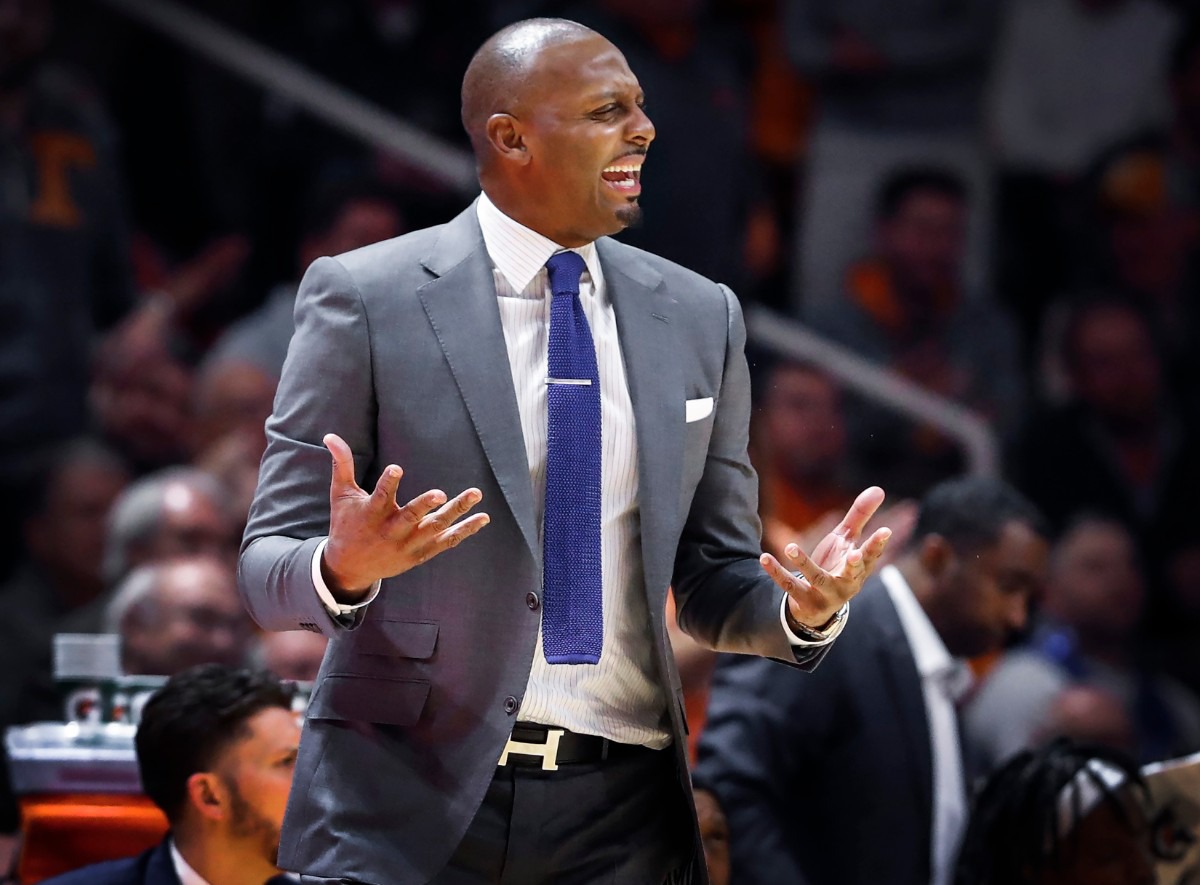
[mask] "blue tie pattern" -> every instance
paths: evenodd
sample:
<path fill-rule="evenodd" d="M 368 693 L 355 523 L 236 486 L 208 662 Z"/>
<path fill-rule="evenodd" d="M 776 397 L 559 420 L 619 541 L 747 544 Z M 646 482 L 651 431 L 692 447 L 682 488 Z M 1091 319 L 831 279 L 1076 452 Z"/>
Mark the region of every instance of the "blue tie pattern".
<path fill-rule="evenodd" d="M 543 650 L 549 664 L 598 664 L 603 640 L 601 542 L 601 412 L 598 370 L 593 340 L 579 297 L 579 282 L 586 264 L 576 252 L 558 252 L 546 262 L 552 293 L 547 382 L 548 436 L 544 523 Z"/>

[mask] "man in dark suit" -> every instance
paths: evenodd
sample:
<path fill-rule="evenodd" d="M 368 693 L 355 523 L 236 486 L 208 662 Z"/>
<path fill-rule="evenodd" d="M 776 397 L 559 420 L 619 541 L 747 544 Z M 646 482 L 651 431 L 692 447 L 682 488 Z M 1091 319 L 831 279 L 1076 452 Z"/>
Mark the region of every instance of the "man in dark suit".
<path fill-rule="evenodd" d="M 890 534 L 881 528 L 859 546 L 864 525 L 884 497 L 876 487 L 861 494 L 841 525 L 808 556 L 792 544 L 785 553 L 805 579 L 760 550 L 755 477 L 746 453 L 750 399 L 742 317 L 733 293 L 681 267 L 608 239 L 637 219 L 643 160 L 654 135 L 638 82 L 615 46 L 577 23 L 541 18 L 505 28 L 479 49 L 463 80 L 463 119 L 475 149 L 483 195 L 454 221 L 313 264 L 303 282 L 240 567 L 241 592 L 263 628 L 320 630 L 331 640 L 312 698 L 281 846 L 281 863 L 313 882 L 660 882 L 704 873 L 687 772 L 680 681 L 668 646 L 664 613 L 667 585 L 674 585 L 680 626 L 707 645 L 813 667 L 844 624 L 847 608 Z M 483 499 L 489 513 L 469 513 Z"/>
<path fill-rule="evenodd" d="M 729 821 L 733 882 L 781 885 L 947 885 L 966 816 L 966 786 L 954 702 L 969 685 L 970 673 L 962 659 L 998 649 L 1010 633 L 1024 626 L 1030 597 L 1043 579 L 1048 549 L 1037 510 L 1009 487 L 996 480 L 964 479 L 939 484 L 923 499 L 912 540 L 897 562 L 866 582 L 842 642 L 828 653 L 818 678 L 798 679 L 793 671 L 750 659 L 723 659 L 714 677 L 707 726 L 701 741 L 697 777 L 716 793 Z"/>
<path fill-rule="evenodd" d="M 291 708 L 292 692 L 271 676 L 214 664 L 198 666 L 174 676 L 146 703 L 136 737 L 137 758 L 144 791 L 165 814 L 172 830 L 164 841 L 136 857 L 89 866 L 47 881 L 46 885 L 264 885 L 287 881 L 276 865 L 280 829 L 295 762 L 300 731 Z"/>

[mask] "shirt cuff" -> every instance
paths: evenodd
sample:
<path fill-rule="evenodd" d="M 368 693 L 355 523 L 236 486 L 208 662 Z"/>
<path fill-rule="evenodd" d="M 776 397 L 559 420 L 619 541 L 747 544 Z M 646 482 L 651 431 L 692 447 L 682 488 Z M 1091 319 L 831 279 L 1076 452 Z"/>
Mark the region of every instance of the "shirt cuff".
<path fill-rule="evenodd" d="M 839 612 L 840 616 L 827 637 L 818 641 L 807 640 L 799 636 L 790 628 L 787 618 L 787 610 L 788 598 L 786 593 L 783 598 L 780 613 L 781 622 L 787 639 L 793 646 L 810 648 L 821 647 L 831 644 L 842 632 L 848 619 L 849 602 L 844 604 L 843 609 Z"/>
<path fill-rule="evenodd" d="M 380 592 L 381 582 L 377 581 L 372 585 L 365 599 L 359 603 L 351 604 L 339 603 L 333 596 L 323 578 L 321 567 L 321 559 L 325 548 L 328 542 L 328 538 L 320 542 L 313 555 L 311 566 L 311 576 L 317 595 L 326 608 L 335 618 L 341 616 L 349 614 L 370 604 Z"/>

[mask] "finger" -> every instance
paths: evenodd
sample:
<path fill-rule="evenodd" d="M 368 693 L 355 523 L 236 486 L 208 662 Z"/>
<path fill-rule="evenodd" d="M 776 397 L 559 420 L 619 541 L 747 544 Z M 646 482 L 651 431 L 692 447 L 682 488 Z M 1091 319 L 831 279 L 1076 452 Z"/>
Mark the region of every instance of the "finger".
<path fill-rule="evenodd" d="M 851 541 L 857 540 L 865 526 L 883 502 L 885 496 L 883 490 L 877 486 L 871 486 L 860 493 L 851 506 L 835 531 Z"/>
<path fill-rule="evenodd" d="M 442 490 L 434 489 L 426 492 L 407 502 L 399 511 L 399 517 L 405 525 L 411 528 L 416 528 L 427 515 L 432 511 L 446 503 L 446 495 Z"/>
<path fill-rule="evenodd" d="M 431 543 L 424 548 L 419 558 L 419 562 L 423 563 L 459 544 L 479 531 L 490 522 L 490 516 L 485 512 L 472 515 L 439 534 Z"/>
<path fill-rule="evenodd" d="M 371 497 L 372 504 L 382 513 L 389 513 L 396 505 L 396 494 L 403 472 L 399 465 L 388 465 L 380 476 Z"/>
<path fill-rule="evenodd" d="M 824 592 L 832 580 L 832 576 L 810 559 L 804 551 L 797 548 L 792 559 L 794 564 L 806 583 L 818 591 Z"/>
<path fill-rule="evenodd" d="M 463 491 L 439 508 L 421 520 L 421 527 L 440 531 L 445 529 L 471 510 L 482 498 L 482 491 L 472 488 Z"/>
<path fill-rule="evenodd" d="M 867 541 L 861 546 L 863 566 L 870 572 L 883 554 L 892 535 L 892 530 L 886 526 L 875 531 Z"/>
<path fill-rule="evenodd" d="M 760 562 L 773 580 L 795 602 L 800 614 L 793 608 L 793 613 L 805 624 L 810 619 L 816 622 L 823 622 L 829 616 L 820 614 L 830 608 L 829 602 L 822 591 L 810 583 L 808 576 L 802 572 L 798 575 L 785 568 L 771 554 L 763 554 L 760 558 Z M 823 573 L 819 568 L 815 571 Z"/>
<path fill-rule="evenodd" d="M 331 491 L 336 491 L 358 490 L 356 478 L 353 454 L 349 446 L 341 437 L 334 433 L 327 433 L 323 439 L 323 443 L 330 452 L 332 459 L 332 474 Z"/>

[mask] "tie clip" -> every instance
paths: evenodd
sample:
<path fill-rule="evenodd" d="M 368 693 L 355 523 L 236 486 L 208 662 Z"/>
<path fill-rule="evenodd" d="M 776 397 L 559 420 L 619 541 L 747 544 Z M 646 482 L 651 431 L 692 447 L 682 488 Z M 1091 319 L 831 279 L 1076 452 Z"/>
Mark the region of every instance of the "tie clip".
<path fill-rule="evenodd" d="M 566 379 L 547 377 L 545 382 L 548 384 L 557 384 L 583 386 L 589 386 L 593 383 L 591 379 Z"/>

